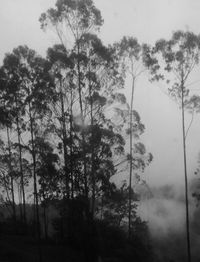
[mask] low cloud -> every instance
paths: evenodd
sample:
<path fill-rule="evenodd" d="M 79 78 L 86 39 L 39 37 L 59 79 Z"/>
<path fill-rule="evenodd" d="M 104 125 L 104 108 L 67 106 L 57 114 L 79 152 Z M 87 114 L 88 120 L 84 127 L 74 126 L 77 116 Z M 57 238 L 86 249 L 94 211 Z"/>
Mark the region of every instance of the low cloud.
<path fill-rule="evenodd" d="M 187 261 L 186 242 L 186 224 L 184 188 L 176 186 L 166 185 L 161 187 L 151 189 L 152 197 L 149 197 L 145 190 L 138 208 L 138 212 L 143 220 L 147 221 L 151 236 L 153 247 L 159 261 L 165 262 L 180 261 L 182 262 Z M 189 199 L 190 217 L 191 245 L 192 261 L 195 262 L 200 261 L 200 254 L 199 250 L 200 242 L 200 206 L 196 206 L 196 200 L 192 197 L 192 193 L 198 188 L 198 183 L 193 181 L 192 181 L 190 185 Z"/>

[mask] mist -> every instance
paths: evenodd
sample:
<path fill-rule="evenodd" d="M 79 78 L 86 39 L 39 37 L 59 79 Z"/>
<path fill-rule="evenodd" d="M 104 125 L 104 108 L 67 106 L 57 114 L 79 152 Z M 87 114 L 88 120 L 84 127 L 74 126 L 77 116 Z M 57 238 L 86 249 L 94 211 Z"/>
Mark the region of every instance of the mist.
<path fill-rule="evenodd" d="M 186 223 L 185 196 L 181 124 L 181 114 L 179 106 L 167 96 L 167 87 L 149 81 L 149 75 L 146 73 L 137 81 L 134 100 L 134 110 L 137 110 L 145 127 L 145 133 L 140 137 L 148 152 L 153 153 L 153 160 L 141 176 L 141 180 L 147 181 L 143 184 L 137 185 L 133 188 L 140 196 L 137 212 L 141 219 L 147 223 L 150 235 L 149 244 L 153 248 L 157 262 L 187 262 L 186 239 Z M 189 30 L 199 35 L 200 22 L 199 15 L 200 3 L 196 0 L 191 1 L 187 0 L 154 0 L 150 1 L 146 0 L 139 1 L 133 0 L 122 1 L 110 0 L 94 0 L 95 5 L 101 10 L 104 22 L 99 35 L 104 44 L 112 44 L 118 41 L 125 35 L 136 37 L 141 44 L 145 42 L 152 45 L 161 38 L 169 39 L 175 30 Z M 56 0 L 44 1 L 22 0 L 16 1 L 10 0 L 4 2 L 0 11 L 0 29 L 1 39 L 0 62 L 3 63 L 4 55 L 20 44 L 29 46 L 45 57 L 47 49 L 55 44 L 57 39 L 52 29 L 47 33 L 42 32 L 38 20 L 41 13 L 54 6 Z M 192 262 L 200 261 L 200 207 L 192 193 L 199 191 L 199 180 L 194 178 L 194 171 L 197 167 L 198 153 L 200 149 L 200 138 L 199 134 L 200 126 L 199 116 L 197 113 L 188 134 L 187 141 L 187 152 L 189 187 L 189 207 Z M 194 75 L 194 82 L 191 78 L 189 84 L 193 90 L 199 92 L 199 66 Z M 50 221 L 59 215 L 54 209 L 49 208 L 48 212 L 49 220 L 49 233 L 53 235 L 53 227 Z M 125 178 L 128 182 L 128 164 L 124 173 L 114 177 L 113 181 L 119 185 Z M 131 83 L 130 79 L 126 79 L 126 83 L 123 92 L 126 96 L 128 103 L 130 102 Z M 82 124 L 78 109 L 77 112 L 78 116 L 74 115 L 74 122 L 77 126 Z M 190 124 L 191 114 L 186 113 L 185 118 L 186 130 Z M 33 210 L 27 206 L 28 218 L 33 216 Z M 17 215 L 21 215 L 18 208 Z"/>
<path fill-rule="evenodd" d="M 138 190 L 140 193 L 141 201 L 138 207 L 138 212 L 143 220 L 147 222 L 150 232 L 152 242 L 151 243 L 155 251 L 158 261 L 187 261 L 186 242 L 186 224 L 185 205 L 184 186 L 172 185 L 167 184 L 165 185 L 151 188 L 151 192 L 145 188 L 141 189 L 141 186 Z M 199 189 L 199 180 L 194 178 L 190 181 L 189 200 L 191 245 L 192 261 L 196 262 L 200 260 L 199 243 L 200 245 L 200 227 L 199 223 L 200 219 L 200 208 L 196 199 L 191 195 Z"/>

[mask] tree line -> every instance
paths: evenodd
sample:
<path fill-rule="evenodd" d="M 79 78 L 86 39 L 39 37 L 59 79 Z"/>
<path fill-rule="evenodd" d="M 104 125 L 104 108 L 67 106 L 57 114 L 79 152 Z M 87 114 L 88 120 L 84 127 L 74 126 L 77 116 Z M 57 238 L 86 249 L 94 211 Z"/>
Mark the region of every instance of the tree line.
<path fill-rule="evenodd" d="M 137 79 L 147 73 L 150 81 L 163 81 L 166 85 L 170 96 L 180 105 L 182 116 L 183 144 L 185 179 L 186 213 L 188 260 L 191 262 L 190 245 L 186 144 L 186 139 L 189 129 L 185 128 L 185 111 L 187 110 L 193 114 L 199 111 L 199 96 L 191 94 L 186 82 L 199 62 L 200 48 L 200 37 L 190 32 L 176 31 L 170 40 L 158 40 L 153 48 L 147 44 L 140 44 L 136 38 L 126 37 L 112 45 L 105 46 L 97 34 L 104 22 L 100 12 L 90 0 L 81 1 L 69 0 L 57 0 L 55 7 L 42 14 L 39 20 L 43 30 L 52 30 L 58 38 L 58 43 L 48 49 L 45 59 L 27 46 L 19 46 L 5 56 L 0 71 L 0 81 L 1 119 L 2 137 L 0 145 L 0 181 L 2 193 L 2 202 L 10 207 L 14 226 L 20 220 L 25 228 L 29 227 L 30 221 L 27 217 L 27 204 L 32 202 L 34 231 L 37 238 L 40 261 L 42 260 L 42 239 L 48 236 L 48 207 L 53 204 L 59 212 L 59 217 L 54 222 L 54 227 L 62 239 L 77 243 L 79 237 L 96 232 L 106 227 L 105 222 L 112 226 L 123 229 L 121 233 L 128 243 L 133 243 L 139 249 L 144 247 L 135 236 L 148 235 L 146 224 L 136 215 L 138 197 L 133 189 L 133 177 L 139 181 L 140 175 L 151 162 L 153 158 L 152 154 L 147 152 L 144 144 L 139 139 L 145 128 L 139 114 L 134 108 L 134 92 L 137 87 Z M 119 172 L 127 172 L 129 167 L 129 178 L 119 189 L 112 178 Z M 131 78 L 131 101 L 127 101 L 124 91 L 127 78 Z M 85 246 L 85 261 L 97 261 L 95 256 L 102 251 L 94 251 L 94 257 L 90 256 L 92 251 L 86 251 L 89 247 Z M 132 255 L 142 262 L 144 257 L 135 250 Z M 145 246 L 149 261 L 153 261 L 149 249 Z M 97 238 L 89 236 L 89 243 L 95 242 Z M 120 168 L 127 164 L 125 171 Z M 41 220 L 43 225 L 44 230 L 41 232 Z M 99 219 L 103 223 L 99 226 Z"/>

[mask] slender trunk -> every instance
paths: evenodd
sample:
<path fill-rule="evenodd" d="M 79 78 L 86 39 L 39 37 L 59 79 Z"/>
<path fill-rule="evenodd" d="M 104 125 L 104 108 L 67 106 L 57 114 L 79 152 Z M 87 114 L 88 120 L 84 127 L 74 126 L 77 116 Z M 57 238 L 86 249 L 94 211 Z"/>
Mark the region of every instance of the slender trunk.
<path fill-rule="evenodd" d="M 71 183 L 71 197 L 73 200 L 74 196 L 74 184 L 73 167 L 73 161 L 72 157 L 73 153 L 73 142 L 72 129 L 72 125 L 73 109 L 72 92 L 72 88 L 70 88 L 70 167 Z"/>
<path fill-rule="evenodd" d="M 96 181 L 94 165 L 94 133 L 93 129 L 94 125 L 93 112 L 93 107 L 92 92 L 92 88 L 90 79 L 90 75 L 89 78 L 89 87 L 90 105 L 90 109 L 91 127 L 91 171 L 92 189 L 92 205 L 91 207 L 92 217 L 94 217 L 95 207 L 95 197 L 96 199 L 95 192 L 95 185 Z M 89 76 L 90 74 L 90 68 L 89 70 Z"/>
<path fill-rule="evenodd" d="M 13 216 L 14 224 L 16 224 L 16 211 L 15 202 L 14 187 L 14 183 L 13 172 L 11 160 L 11 145 L 10 140 L 9 129 L 7 126 L 7 135 L 8 145 L 9 161 L 9 171 L 10 175 L 11 189 L 12 204 L 13 212 Z"/>
<path fill-rule="evenodd" d="M 63 240 L 64 238 L 64 221 L 63 216 L 65 215 L 61 214 L 60 221 L 60 240 Z"/>
<path fill-rule="evenodd" d="M 36 206 L 35 195 L 34 193 L 33 206 L 33 236 L 37 235 L 36 234 L 36 225 L 37 227 L 36 222 L 37 219 L 36 214 Z"/>
<path fill-rule="evenodd" d="M 21 182 L 20 180 L 21 186 L 22 197 L 23 207 L 23 218 L 25 225 L 26 223 L 26 203 L 25 196 L 24 183 L 23 168 L 22 161 L 22 157 L 21 140 L 21 134 L 19 124 L 18 114 L 17 116 L 17 133 L 18 137 L 19 153 L 19 160 L 20 168 Z"/>
<path fill-rule="evenodd" d="M 45 239 L 47 240 L 48 238 L 48 232 L 47 217 L 46 211 L 46 207 L 44 204 L 43 208 L 43 212 L 44 226 Z"/>
<path fill-rule="evenodd" d="M 21 222 L 23 219 L 23 215 L 22 206 L 21 202 L 22 203 L 21 189 L 21 185 L 19 183 L 17 187 L 18 194 L 19 204 L 20 218 Z"/>
<path fill-rule="evenodd" d="M 133 76 L 132 83 L 131 99 L 130 110 L 130 164 L 129 181 L 129 200 L 128 217 L 128 234 L 129 240 L 131 237 L 131 214 L 132 208 L 131 209 L 132 200 L 131 202 L 132 196 L 132 171 L 133 167 L 132 163 L 133 153 L 133 132 L 132 128 L 133 122 L 133 103 L 135 82 L 135 78 Z"/>
<path fill-rule="evenodd" d="M 81 79 L 80 62 L 79 56 L 80 54 L 80 50 L 79 41 L 77 44 L 78 57 L 78 61 L 77 65 L 78 69 L 78 86 L 79 98 L 79 102 L 81 114 L 81 119 L 83 127 L 84 127 L 84 118 L 83 109 L 82 96 Z M 83 154 L 83 158 L 84 164 L 83 162 L 84 168 L 84 178 L 85 196 L 87 200 L 88 198 L 88 186 L 87 175 L 86 158 L 85 140 L 85 136 L 83 131 L 82 134 L 82 142 Z"/>
<path fill-rule="evenodd" d="M 33 167 L 33 171 L 34 195 L 36 210 L 36 217 L 37 231 L 38 243 L 39 257 L 39 261 L 41 262 L 42 260 L 41 243 L 41 231 L 40 226 L 39 209 L 39 202 L 38 198 L 37 183 L 36 166 L 35 146 L 34 137 L 33 116 L 32 118 L 32 116 L 30 102 L 29 105 L 29 113 L 30 127 L 31 137 L 32 153 Z"/>
<path fill-rule="evenodd" d="M 12 176 L 12 173 L 11 176 L 11 192 L 12 198 L 13 212 L 13 218 L 15 224 L 16 222 L 16 210 L 15 203 L 14 188 L 14 180 Z"/>
<path fill-rule="evenodd" d="M 65 179 L 66 187 L 66 195 L 69 200 L 70 193 L 69 190 L 69 176 L 67 168 L 67 147 L 66 138 L 67 140 L 66 130 L 65 113 L 64 102 L 62 88 L 62 82 L 60 79 L 60 97 L 61 107 L 62 123 L 63 142 L 64 158 Z"/>
<path fill-rule="evenodd" d="M 94 216 L 95 206 L 95 197 L 96 199 L 95 192 L 96 178 L 95 174 L 94 163 L 94 149 L 93 138 L 94 140 L 93 136 L 94 136 L 93 128 L 94 122 L 93 124 L 92 106 L 91 104 L 91 119 L 92 135 L 91 151 L 91 162 L 92 166 L 91 168 L 92 184 L 92 217 Z"/>
<path fill-rule="evenodd" d="M 92 186 L 92 217 L 94 217 L 95 207 L 96 191 L 95 193 L 96 178 L 94 166 L 94 151 L 93 138 L 94 140 L 93 135 L 93 117 L 91 112 L 91 118 L 92 116 L 91 120 L 92 134 L 91 153 L 91 170 Z M 92 109 L 92 106 L 91 107 Z"/>
<path fill-rule="evenodd" d="M 101 220 L 103 220 L 103 203 L 104 205 L 103 199 L 103 195 L 102 193 L 101 200 Z"/>
<path fill-rule="evenodd" d="M 3 175 L 3 179 L 4 187 L 6 192 L 7 200 L 8 201 L 10 206 L 11 206 L 11 210 L 12 208 L 13 210 L 12 205 L 13 207 L 12 202 L 10 199 L 10 193 L 9 195 L 10 191 L 10 188 L 7 182 L 6 176 L 4 172 L 2 173 Z M 12 210 L 11 213 L 12 215 Z"/>
<path fill-rule="evenodd" d="M 186 147 L 186 143 L 185 126 L 184 101 L 184 82 L 182 77 L 181 86 L 181 101 L 182 107 L 181 105 L 182 117 L 182 127 L 183 145 L 184 165 L 185 186 L 185 193 L 186 211 L 186 226 L 187 244 L 187 248 L 188 262 L 191 262 L 191 255 L 190 238 L 190 233 L 189 216 L 189 210 L 188 193 L 188 187 L 187 170 L 187 164 Z"/>

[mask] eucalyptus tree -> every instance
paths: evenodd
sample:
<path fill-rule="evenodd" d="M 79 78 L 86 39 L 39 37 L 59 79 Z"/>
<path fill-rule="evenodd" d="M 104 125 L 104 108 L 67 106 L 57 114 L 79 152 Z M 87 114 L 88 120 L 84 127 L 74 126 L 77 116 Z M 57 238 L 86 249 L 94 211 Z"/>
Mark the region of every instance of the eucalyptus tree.
<path fill-rule="evenodd" d="M 130 164 L 129 173 L 129 216 L 128 220 L 129 228 L 128 232 L 130 238 L 131 230 L 131 216 L 132 186 L 132 182 L 133 170 L 136 169 L 134 162 L 134 155 L 134 146 L 133 139 L 135 126 L 137 129 L 137 123 L 140 122 L 138 113 L 134 109 L 134 98 L 135 88 L 136 82 L 142 73 L 146 72 L 146 60 L 145 60 L 149 46 L 145 45 L 140 45 L 137 39 L 132 37 L 125 37 L 118 43 L 114 43 L 114 47 L 116 51 L 116 55 L 119 61 L 121 74 L 122 74 L 124 78 L 131 78 L 131 97 L 130 104 L 128 104 L 129 116 L 129 126 L 128 130 L 130 144 L 129 148 L 130 152 L 128 155 L 128 160 Z M 142 133 L 144 130 L 144 126 L 140 124 L 138 127 Z"/>
<path fill-rule="evenodd" d="M 10 132 L 9 128 L 7 126 L 6 130 L 7 134 L 7 143 L 8 155 L 7 155 L 9 170 L 9 174 L 11 182 L 10 185 L 11 183 L 11 192 L 12 198 L 13 210 L 13 215 L 15 223 L 16 221 L 16 214 L 15 201 L 14 184 L 14 172 L 12 164 L 12 154 L 11 147 Z"/>
<path fill-rule="evenodd" d="M 62 79 L 63 92 L 62 96 L 65 100 L 65 113 L 66 124 L 69 124 L 69 137 L 70 143 L 65 145 L 70 148 L 70 152 L 69 156 L 70 160 L 70 169 L 72 173 L 71 157 L 73 156 L 73 165 L 75 160 L 75 144 L 79 145 L 79 157 L 76 162 L 79 166 L 82 161 L 87 160 L 87 177 L 83 169 L 84 178 L 83 180 L 79 179 L 79 188 L 83 183 L 85 195 L 91 197 L 92 201 L 91 206 L 92 213 L 94 213 L 95 199 L 98 191 L 96 187 L 98 170 L 100 167 L 100 160 L 98 165 L 96 165 L 98 156 L 97 151 L 101 152 L 101 144 L 106 137 L 106 136 L 110 136 L 110 141 L 117 137 L 114 131 L 110 132 L 106 131 L 114 127 L 114 123 L 111 122 L 106 114 L 107 109 L 116 106 L 116 101 L 120 104 L 125 98 L 122 94 L 116 93 L 119 89 L 123 87 L 123 83 L 122 78 L 118 76 L 115 67 L 115 61 L 112 56 L 113 54 L 113 49 L 105 47 L 97 36 L 92 34 L 85 34 L 80 41 L 81 53 L 81 60 L 80 69 L 82 73 L 82 82 L 84 86 L 83 95 L 84 117 L 84 126 L 82 123 L 79 111 L 78 92 L 76 88 L 76 76 L 77 74 L 73 66 L 74 52 L 69 56 L 67 57 L 61 46 L 57 50 L 57 54 L 54 49 L 49 49 L 49 59 L 54 60 L 54 64 L 52 68 L 56 81 Z M 123 152 L 124 141 L 121 138 L 121 143 L 115 151 Z M 85 144 L 84 149 L 80 143 L 80 139 L 84 134 Z M 108 142 L 102 149 L 102 157 L 106 153 L 105 148 L 110 147 Z M 77 171 L 77 166 L 75 171 L 81 172 L 81 167 Z M 107 157 L 111 152 L 109 149 Z M 109 143 L 113 145 L 114 149 L 113 141 Z M 74 151 L 72 155 L 71 148 Z M 61 103 L 59 108 L 62 109 Z M 73 147 L 71 142 L 73 139 Z M 69 58 L 72 62 L 69 63 Z M 95 135 L 98 134 L 99 138 Z M 57 62 L 55 59 L 57 56 Z M 58 108 L 56 110 L 58 113 Z"/>
<path fill-rule="evenodd" d="M 116 55 L 116 46 L 107 48 L 102 43 L 98 37 L 92 34 L 85 34 L 82 38 L 80 44 L 82 52 L 82 60 L 85 62 L 80 66 L 81 71 L 85 77 L 83 79 L 85 95 L 84 108 L 85 106 L 85 126 L 90 128 L 88 133 L 90 136 L 90 141 L 87 140 L 87 133 L 85 136 L 90 148 L 91 171 L 90 180 L 92 200 L 92 213 L 94 214 L 95 199 L 97 190 L 94 189 L 98 183 L 98 165 L 95 165 L 96 161 L 95 156 L 99 156 L 96 150 L 99 150 L 97 140 L 102 144 L 103 141 L 101 133 L 105 135 L 112 135 L 118 139 L 114 146 L 110 136 L 110 143 L 106 144 L 111 154 L 112 164 L 113 168 L 109 168 L 114 172 L 109 176 L 108 182 L 111 176 L 116 173 L 115 165 L 112 163 L 117 156 L 121 157 L 124 152 L 125 141 L 121 135 L 123 129 L 127 122 L 127 118 L 130 112 L 127 103 L 125 95 L 121 92 L 124 86 L 124 79 L 120 73 L 120 68 L 124 69 L 124 65 L 121 60 L 121 56 Z M 145 166 L 149 164 L 152 159 L 152 155 L 147 153 L 143 143 L 135 143 L 131 150 L 134 151 L 135 155 L 132 159 L 132 166 L 135 171 L 144 170 Z M 136 139 L 143 133 L 144 127 L 137 112 L 133 110 L 133 119 L 131 127 L 132 134 Z M 130 134 L 130 126 L 126 130 L 127 134 Z M 128 161 L 130 161 L 130 155 L 128 155 Z M 108 188 L 111 186 L 107 183 Z M 103 170 L 107 170 L 105 166 Z M 109 160 L 109 155 L 106 156 Z M 103 147 L 100 152 L 104 150 Z M 100 164 L 99 157 L 98 160 Z"/>
<path fill-rule="evenodd" d="M 189 32 L 178 31 L 173 33 L 171 40 L 166 40 L 162 39 L 156 42 L 154 49 L 153 47 L 152 55 L 158 61 L 153 65 L 156 65 L 156 70 L 153 71 L 153 80 L 161 80 L 165 81 L 170 86 L 168 89 L 169 94 L 178 104 L 181 110 L 182 124 L 183 153 L 184 163 L 185 192 L 186 212 L 186 225 L 187 243 L 188 261 L 191 261 L 190 233 L 189 216 L 188 186 L 187 161 L 186 140 L 187 134 L 191 125 L 190 124 L 186 131 L 185 122 L 185 110 L 192 112 L 192 118 L 194 113 L 194 112 L 199 110 L 199 98 L 195 95 L 191 95 L 191 91 L 188 86 L 190 79 L 194 78 L 194 73 L 199 63 L 200 53 L 200 44 L 199 37 L 193 33 Z"/>
<path fill-rule="evenodd" d="M 73 65 L 73 61 L 70 57 L 66 48 L 62 45 L 56 45 L 52 48 L 49 48 L 47 54 L 48 60 L 52 63 L 51 70 L 51 75 L 53 79 L 55 86 L 54 91 L 54 99 L 51 100 L 51 109 L 53 113 L 55 131 L 62 142 L 62 147 L 58 147 L 63 150 L 64 167 L 65 187 L 65 194 L 69 200 L 70 196 L 70 183 L 72 188 L 71 191 L 73 197 L 73 168 L 72 161 L 73 133 L 72 129 L 73 121 L 73 113 L 74 93 L 72 80 Z M 68 133 L 70 133 L 70 142 L 69 144 Z M 69 169 L 68 158 L 70 158 L 70 167 Z M 70 154 L 68 154 L 68 146 L 70 149 Z"/>
<path fill-rule="evenodd" d="M 129 216 L 129 187 L 127 187 L 127 184 L 125 180 L 124 182 L 120 188 L 117 188 L 113 183 L 112 187 L 112 191 L 111 189 L 106 196 L 104 200 L 104 205 L 106 206 L 105 210 L 102 210 L 102 217 L 110 223 L 118 227 L 123 227 L 126 225 L 126 221 Z M 135 194 L 133 190 L 132 191 L 132 196 L 131 194 L 132 199 L 131 208 L 131 215 L 132 217 L 131 224 L 134 224 L 134 220 L 136 219 L 137 213 L 137 206 L 136 201 L 138 200 L 138 196 Z"/>
<path fill-rule="evenodd" d="M 26 140 L 26 147 L 28 150 L 32 159 L 32 166 L 33 182 L 35 206 L 37 226 L 37 233 L 39 241 L 39 245 L 40 257 L 41 259 L 40 236 L 39 202 L 38 195 L 38 191 L 36 167 L 36 159 L 35 142 L 35 138 L 41 131 L 39 127 L 38 122 L 42 118 L 49 113 L 48 108 L 48 101 L 52 84 L 51 79 L 49 73 L 49 63 L 44 59 L 37 55 L 35 51 L 30 49 L 26 46 L 19 46 L 13 50 L 12 54 L 14 62 L 12 69 L 15 75 L 17 75 L 20 82 L 15 91 L 20 91 L 20 100 L 22 101 L 25 114 L 24 117 L 26 120 L 26 129 L 29 135 Z"/>
<path fill-rule="evenodd" d="M 20 176 L 20 187 L 19 202 L 23 204 L 23 213 L 20 206 L 21 213 L 24 221 L 26 224 L 26 201 L 24 185 L 24 177 L 23 166 L 22 161 L 23 163 L 22 150 L 22 134 L 25 128 L 25 124 L 23 118 L 25 112 L 23 102 L 23 96 L 22 91 L 20 87 L 21 81 L 20 74 L 20 70 L 18 67 L 18 62 L 17 57 L 13 54 L 6 54 L 3 63 L 2 69 L 4 73 L 4 84 L 2 87 L 3 96 L 5 107 L 9 110 L 12 117 L 12 129 L 17 132 L 17 144 L 14 140 L 16 148 L 17 146 L 19 151 L 19 157 L 18 155 L 19 160 Z M 8 129 L 7 132 L 8 135 Z"/>
<path fill-rule="evenodd" d="M 125 143 L 121 137 L 120 141 L 120 135 L 116 125 L 110 119 L 110 112 L 122 104 L 124 96 L 119 93 L 123 87 L 124 83 L 117 70 L 118 65 L 115 59 L 113 49 L 109 47 L 104 46 L 100 39 L 96 35 L 89 33 L 83 35 L 80 41 L 80 53 L 81 57 L 80 70 L 82 73 L 82 83 L 84 88 L 82 89 L 84 110 L 84 125 L 79 122 L 80 129 L 83 133 L 86 141 L 86 145 L 84 149 L 89 163 L 87 167 L 88 178 L 85 178 L 87 186 L 92 188 L 88 192 L 91 197 L 91 211 L 94 216 L 96 198 L 98 189 L 98 171 L 101 162 L 100 157 L 97 152 L 102 150 L 102 157 L 104 153 L 104 148 L 101 148 L 101 144 L 108 134 L 118 139 L 114 145 L 110 136 L 110 145 L 107 143 L 107 148 L 112 151 L 110 160 L 117 154 L 123 153 L 123 147 Z M 105 166 L 103 170 L 107 170 Z M 95 164 L 99 161 L 98 165 Z M 97 134 L 99 134 L 99 139 L 97 135 Z"/>
<path fill-rule="evenodd" d="M 7 143 L 5 143 L 1 142 L 1 153 L 0 157 L 1 169 L 1 186 L 2 192 L 6 193 L 5 199 L 6 199 L 5 203 L 6 201 L 12 209 L 12 216 L 14 224 L 15 226 L 16 224 L 17 217 L 16 210 L 15 191 L 15 187 L 16 175 L 14 169 L 14 164 L 16 164 L 14 157 L 13 158 L 12 146 L 10 138 L 10 131 L 8 127 L 6 129 Z"/>
<path fill-rule="evenodd" d="M 48 207 L 50 202 L 55 199 L 60 199 L 62 194 L 60 184 L 61 178 L 59 170 L 57 166 L 59 165 L 59 160 L 58 156 L 55 152 L 54 154 L 54 149 L 50 143 L 45 137 L 37 137 L 35 140 L 35 145 L 37 160 L 37 164 L 36 168 L 37 172 L 37 176 L 39 177 L 38 182 L 39 186 L 40 186 L 38 194 L 41 202 L 41 205 L 43 209 L 43 217 L 44 231 L 45 237 L 47 240 L 48 234 Z"/>
<path fill-rule="evenodd" d="M 103 22 L 100 11 L 96 8 L 91 0 L 82 1 L 70 0 L 66 0 L 64 1 L 58 0 L 54 9 L 52 8 L 43 13 L 40 18 L 41 26 L 44 30 L 48 27 L 53 28 L 59 39 L 61 44 L 67 49 L 74 49 L 74 55 L 76 78 L 76 84 L 78 92 L 79 108 L 82 124 L 84 127 L 84 115 L 83 94 L 84 85 L 83 84 L 83 74 L 81 71 L 81 66 L 82 62 L 80 42 L 83 35 L 90 32 L 97 32 L 102 24 Z M 85 184 L 86 182 L 87 172 L 85 152 L 85 141 L 84 132 L 82 132 L 82 142 L 84 165 L 84 172 Z M 87 185 L 85 185 L 85 193 L 86 199 L 88 196 Z"/>
<path fill-rule="evenodd" d="M 98 31 L 103 22 L 100 11 L 95 7 L 92 0 L 87 0 L 83 1 L 79 0 L 57 0 L 56 5 L 55 3 L 55 8 L 48 9 L 46 13 L 42 13 L 39 20 L 41 24 L 41 29 L 51 28 L 57 35 L 60 41 L 60 43 L 68 49 L 72 48 L 75 43 L 77 52 L 79 55 L 80 47 L 80 40 L 84 34 L 89 33 L 93 33 Z"/>
<path fill-rule="evenodd" d="M 16 223 L 15 193 L 14 192 L 14 181 L 15 179 L 14 174 L 12 152 L 11 132 L 13 127 L 12 123 L 13 119 L 14 111 L 12 105 L 12 104 L 8 98 L 9 96 L 7 90 L 9 90 L 9 77 L 4 67 L 1 67 L 0 74 L 0 98 L 1 104 L 4 108 L 4 115 L 7 114 L 7 118 L 4 122 L 4 126 L 6 130 L 7 147 L 5 148 L 4 149 L 4 155 L 2 155 L 2 163 L 7 166 L 7 183 L 10 193 L 11 191 L 12 202 L 13 214 L 14 222 Z"/>

